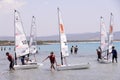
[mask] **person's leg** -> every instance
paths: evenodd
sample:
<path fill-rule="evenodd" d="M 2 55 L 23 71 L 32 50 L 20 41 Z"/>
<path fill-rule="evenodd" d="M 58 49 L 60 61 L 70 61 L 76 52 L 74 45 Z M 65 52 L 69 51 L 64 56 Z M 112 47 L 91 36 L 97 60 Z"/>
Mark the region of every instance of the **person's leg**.
<path fill-rule="evenodd" d="M 54 63 L 52 63 L 51 65 L 51 69 L 52 67 L 55 71 Z"/>
<path fill-rule="evenodd" d="M 112 63 L 114 63 L 114 56 L 112 56 Z"/>
<path fill-rule="evenodd" d="M 50 68 L 51 70 L 52 72 L 52 62 Z"/>
<path fill-rule="evenodd" d="M 99 55 L 97 55 L 97 61 L 99 61 Z"/>
<path fill-rule="evenodd" d="M 55 69 L 54 64 L 53 62 L 52 66 L 55 71 Z"/>
<path fill-rule="evenodd" d="M 14 67 L 14 60 L 12 63 L 12 69 L 15 70 Z"/>
<path fill-rule="evenodd" d="M 108 59 L 108 52 L 107 54 L 107 61 Z"/>
<path fill-rule="evenodd" d="M 10 62 L 9 68 L 11 71 L 12 67 L 12 62 Z"/>
<path fill-rule="evenodd" d="M 22 65 L 25 65 L 24 59 L 21 59 Z"/>
<path fill-rule="evenodd" d="M 117 64 L 117 58 L 115 58 L 116 62 Z"/>

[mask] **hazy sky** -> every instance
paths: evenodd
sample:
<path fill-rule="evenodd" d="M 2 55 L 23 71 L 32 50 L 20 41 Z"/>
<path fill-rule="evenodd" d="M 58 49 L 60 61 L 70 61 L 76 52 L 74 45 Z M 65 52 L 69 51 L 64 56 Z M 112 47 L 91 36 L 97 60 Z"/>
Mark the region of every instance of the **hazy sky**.
<path fill-rule="evenodd" d="M 33 14 L 36 18 L 37 32 L 37 36 L 44 36 L 55 35 L 59 33 L 58 28 L 58 22 L 57 7 L 59 7 L 62 13 L 64 24 L 66 34 L 75 33 L 76 33 L 95 32 L 100 31 L 100 16 L 103 16 L 105 21 L 106 26 L 108 29 L 110 22 L 110 13 L 112 12 L 114 16 L 114 31 L 120 31 L 120 0 L 0 0 L 0 36 L 14 36 L 14 9 L 18 10 L 20 12 L 23 24 L 23 25 L 26 35 L 29 35 L 30 33 L 31 22 Z"/>

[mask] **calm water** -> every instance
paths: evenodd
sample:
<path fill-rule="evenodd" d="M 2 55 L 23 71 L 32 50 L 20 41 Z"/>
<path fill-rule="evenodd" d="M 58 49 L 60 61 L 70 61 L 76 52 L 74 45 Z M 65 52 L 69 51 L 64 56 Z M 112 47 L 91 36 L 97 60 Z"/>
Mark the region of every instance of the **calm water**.
<path fill-rule="evenodd" d="M 0 46 L 0 50 L 2 49 L 2 51 L 0 51 L 0 76 L 0 80 L 120 80 L 120 75 L 119 77 L 120 72 L 119 67 L 120 69 L 120 62 L 119 64 L 120 58 L 119 60 L 120 54 L 120 42 L 115 42 L 114 45 L 115 45 L 118 52 L 118 63 L 105 64 L 101 64 L 96 61 L 96 49 L 99 45 L 99 43 L 94 42 L 90 43 L 86 42 L 82 43 L 78 42 L 79 43 L 69 43 L 69 52 L 72 45 L 75 46 L 77 45 L 79 49 L 77 55 L 71 53 L 67 60 L 68 63 L 74 64 L 81 63 L 85 63 L 89 62 L 90 63 L 90 67 L 89 69 L 79 70 L 75 70 L 59 71 L 51 72 L 49 66 L 49 60 L 47 60 L 45 61 L 43 66 L 38 68 L 38 69 L 21 70 L 9 71 L 8 69 L 9 63 L 7 59 L 6 58 L 5 52 L 9 51 L 13 56 L 14 54 L 14 47 L 12 46 Z M 45 58 L 48 56 L 51 51 L 54 51 L 57 59 L 57 62 L 60 63 L 59 46 L 59 44 L 53 44 L 51 45 L 40 45 L 38 46 L 39 54 L 36 55 L 37 57 L 38 62 L 40 62 Z M 31 57 L 32 59 L 32 56 Z"/>

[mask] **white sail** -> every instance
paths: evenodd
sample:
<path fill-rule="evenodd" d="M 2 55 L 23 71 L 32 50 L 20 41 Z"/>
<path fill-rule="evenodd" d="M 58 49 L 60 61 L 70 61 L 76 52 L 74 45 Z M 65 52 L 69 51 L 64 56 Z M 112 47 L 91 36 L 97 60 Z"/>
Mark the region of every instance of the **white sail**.
<path fill-rule="evenodd" d="M 57 66 L 57 70 L 77 70 L 77 69 L 88 69 L 89 68 L 89 63 L 86 64 L 69 64 L 67 63 L 66 58 L 67 56 L 69 56 L 69 53 L 68 53 L 68 44 L 67 44 L 67 38 L 66 37 L 64 26 L 63 24 L 61 13 L 58 7 L 59 35 L 60 36 L 60 49 L 61 49 L 60 51 L 61 51 L 61 65 Z M 65 61 L 63 62 L 63 60 Z M 64 64 L 63 64 L 64 63 Z"/>
<path fill-rule="evenodd" d="M 110 21 L 109 34 L 109 46 L 108 44 L 109 48 L 109 52 L 113 51 L 112 50 L 113 42 L 113 14 L 111 12 Z"/>
<path fill-rule="evenodd" d="M 62 19 L 61 13 L 58 7 L 58 16 L 59 26 L 59 30 L 60 34 L 59 32 L 60 36 L 60 43 L 61 47 L 60 45 L 61 49 L 62 57 L 64 57 L 69 56 L 68 49 L 67 39 L 65 33 L 64 27 Z"/>
<path fill-rule="evenodd" d="M 29 42 L 30 52 L 31 54 L 35 54 L 37 52 L 37 48 L 36 35 L 36 26 L 35 21 L 36 19 L 33 15 L 32 20 L 31 28 L 30 39 L 30 44 Z"/>
<path fill-rule="evenodd" d="M 20 13 L 19 12 L 15 10 L 14 15 L 14 20 L 15 34 L 15 48 L 16 56 L 19 57 L 25 55 L 29 53 L 29 48 L 25 34 L 23 28 L 22 22 L 20 17 Z"/>
<path fill-rule="evenodd" d="M 101 40 L 101 44 L 100 42 L 102 51 L 106 51 L 108 43 L 108 38 L 107 34 L 108 36 L 107 32 L 104 21 L 103 17 L 101 17 L 100 26 L 100 30 Z"/>

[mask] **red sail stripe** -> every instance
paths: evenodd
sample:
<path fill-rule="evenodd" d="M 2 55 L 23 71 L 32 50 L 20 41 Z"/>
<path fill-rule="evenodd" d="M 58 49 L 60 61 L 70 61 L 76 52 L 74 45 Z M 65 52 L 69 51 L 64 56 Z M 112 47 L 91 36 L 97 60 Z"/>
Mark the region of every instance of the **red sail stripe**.
<path fill-rule="evenodd" d="M 63 33 L 64 33 L 64 29 L 63 24 L 60 24 L 60 32 Z"/>
<path fill-rule="evenodd" d="M 113 31 L 113 27 L 114 26 L 110 25 L 110 33 L 114 32 Z"/>

